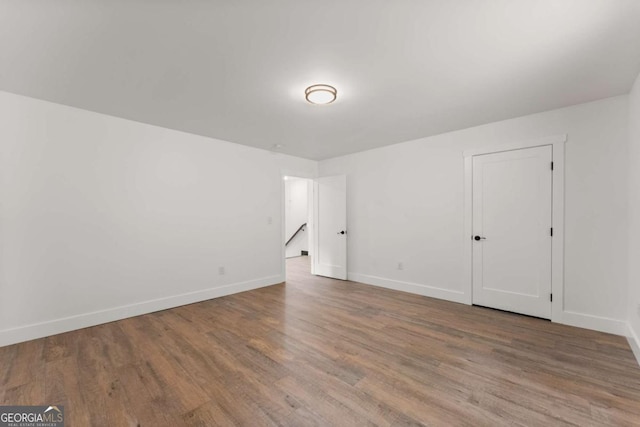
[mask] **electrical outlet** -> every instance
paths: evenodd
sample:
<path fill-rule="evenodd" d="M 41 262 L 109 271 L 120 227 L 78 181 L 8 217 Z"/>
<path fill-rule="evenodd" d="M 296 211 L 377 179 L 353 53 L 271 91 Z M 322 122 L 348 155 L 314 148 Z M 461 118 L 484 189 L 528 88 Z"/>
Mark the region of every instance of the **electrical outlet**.
<path fill-rule="evenodd" d="M 267 218 L 267 222 L 270 226 L 273 222 L 273 218 L 272 217 L 269 217 Z"/>
<path fill-rule="evenodd" d="M 398 270 L 403 270 L 404 268 L 403 262 L 398 262 L 397 267 Z"/>
<path fill-rule="evenodd" d="M 222 266 L 218 268 L 219 275 L 225 275 L 225 268 L 226 267 Z"/>

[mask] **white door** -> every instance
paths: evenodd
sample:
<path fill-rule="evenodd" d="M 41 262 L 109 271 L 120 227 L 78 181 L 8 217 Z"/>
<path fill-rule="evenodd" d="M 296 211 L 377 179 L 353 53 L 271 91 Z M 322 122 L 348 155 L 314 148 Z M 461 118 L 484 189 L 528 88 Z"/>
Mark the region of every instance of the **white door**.
<path fill-rule="evenodd" d="M 315 215 L 313 260 L 314 264 L 314 274 L 338 279 L 347 280 L 347 240 L 346 217 L 346 175 L 318 178 L 314 187 L 314 207 Z"/>
<path fill-rule="evenodd" d="M 552 205 L 552 146 L 538 147 L 474 156 L 473 161 L 473 303 L 479 305 L 550 319 L 551 315 Z"/>

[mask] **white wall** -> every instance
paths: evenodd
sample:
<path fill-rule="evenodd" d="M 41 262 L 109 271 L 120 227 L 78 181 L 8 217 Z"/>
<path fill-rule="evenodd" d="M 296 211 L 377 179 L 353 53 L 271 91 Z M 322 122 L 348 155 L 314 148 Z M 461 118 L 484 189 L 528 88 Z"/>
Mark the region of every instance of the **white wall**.
<path fill-rule="evenodd" d="M 626 330 L 627 292 L 627 134 L 628 96 L 623 96 L 499 122 L 323 161 L 319 164 L 319 175 L 348 174 L 349 278 L 363 282 L 392 287 L 456 301 L 468 300 L 469 280 L 465 275 L 463 248 L 469 241 L 463 232 L 463 151 L 472 148 L 498 146 L 529 139 L 568 133 L 566 149 L 565 218 L 565 323 L 624 334 Z M 397 270 L 398 261 L 404 264 L 404 270 Z"/>
<path fill-rule="evenodd" d="M 629 231 L 628 235 L 629 241 L 629 276 L 628 318 L 630 329 L 631 343 L 637 358 L 640 363 L 640 74 L 629 96 L 629 215 Z"/>
<path fill-rule="evenodd" d="M 0 345 L 11 343 L 283 281 L 282 257 L 283 213 L 282 174 L 314 177 L 317 163 L 1 92 L 0 94 Z M 455 301 L 468 290 L 463 263 L 463 150 L 566 133 L 566 196 L 565 307 L 568 323 L 621 333 L 627 319 L 638 336 L 640 233 L 640 178 L 639 83 L 630 97 L 623 96 L 445 134 L 320 162 L 321 175 L 347 173 L 349 189 L 349 277 L 366 283 L 390 285 Z M 404 271 L 396 270 L 397 262 L 404 263 Z M 226 275 L 219 275 L 218 267 L 224 266 Z M 631 129 L 631 149 L 626 143 Z"/>
<path fill-rule="evenodd" d="M 285 242 L 291 238 L 301 225 L 308 222 L 308 194 L 309 180 L 301 178 L 289 177 L 285 182 Z M 286 256 L 287 258 L 301 255 L 301 251 L 309 251 L 309 238 L 308 227 L 305 227 L 304 231 L 300 231 L 292 241 L 286 246 Z"/>
<path fill-rule="evenodd" d="M 143 124 L 6 93 L 0 91 L 0 252 L 0 341 L 2 345 L 283 281 L 281 251 L 282 237 L 282 173 L 313 177 L 317 166 L 315 162 Z M 225 275 L 219 275 L 219 267 L 225 267 Z"/>

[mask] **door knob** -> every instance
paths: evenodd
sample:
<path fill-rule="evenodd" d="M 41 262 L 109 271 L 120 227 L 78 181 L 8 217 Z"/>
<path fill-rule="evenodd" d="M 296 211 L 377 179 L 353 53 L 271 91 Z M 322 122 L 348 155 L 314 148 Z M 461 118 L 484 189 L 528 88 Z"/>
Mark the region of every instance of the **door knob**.
<path fill-rule="evenodd" d="M 338 234 L 342 235 L 346 234 L 346 231 L 343 230 L 337 233 Z"/>
<path fill-rule="evenodd" d="M 474 238 L 474 240 L 478 241 L 483 240 L 487 240 L 485 239 L 487 238 L 483 237 L 476 235 Z"/>

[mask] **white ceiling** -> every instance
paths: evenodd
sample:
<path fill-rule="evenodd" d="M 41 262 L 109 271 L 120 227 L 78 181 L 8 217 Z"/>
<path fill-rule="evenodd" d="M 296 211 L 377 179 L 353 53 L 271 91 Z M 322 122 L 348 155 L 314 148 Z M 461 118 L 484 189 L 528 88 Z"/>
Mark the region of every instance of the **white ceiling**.
<path fill-rule="evenodd" d="M 271 150 L 275 144 L 285 145 L 278 151 L 313 159 L 322 159 L 517 116 L 627 93 L 640 69 L 640 0 L 271 0 L 0 0 L 0 89 L 125 118 Z M 304 88 L 313 83 L 333 84 L 338 90 L 338 101 L 328 106 L 314 106 L 304 102 Z"/>

